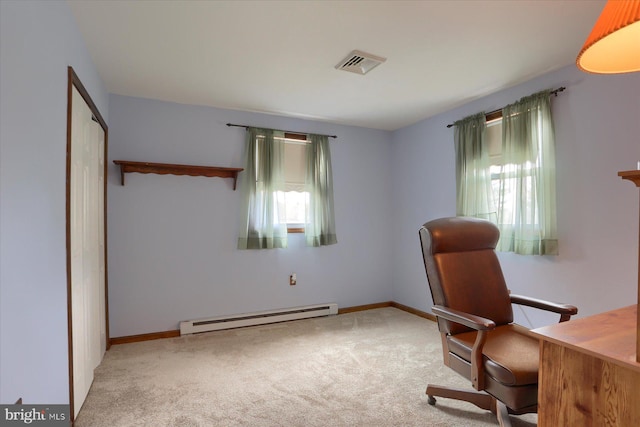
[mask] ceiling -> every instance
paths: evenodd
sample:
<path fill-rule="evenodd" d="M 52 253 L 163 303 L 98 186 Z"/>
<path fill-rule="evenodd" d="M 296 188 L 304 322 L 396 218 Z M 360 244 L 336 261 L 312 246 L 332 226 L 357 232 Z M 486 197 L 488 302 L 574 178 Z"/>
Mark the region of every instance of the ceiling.
<path fill-rule="evenodd" d="M 518 0 L 504 1 L 251 1 L 84 1 L 68 0 L 101 78 L 110 93 L 182 103 L 273 114 L 386 130 L 395 130 L 499 90 L 573 63 L 604 5 L 605 0 L 533 1 Z M 365 75 L 336 70 L 335 66 L 354 49 L 384 57 L 388 60 Z"/>

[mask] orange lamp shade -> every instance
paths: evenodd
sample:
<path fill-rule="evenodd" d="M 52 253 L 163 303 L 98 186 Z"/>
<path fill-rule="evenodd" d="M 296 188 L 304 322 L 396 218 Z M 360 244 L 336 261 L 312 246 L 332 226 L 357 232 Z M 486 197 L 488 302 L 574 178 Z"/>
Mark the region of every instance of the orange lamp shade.
<path fill-rule="evenodd" d="M 577 66 L 584 71 L 605 74 L 624 73 L 640 71 L 640 0 L 609 0 L 592 30 L 576 60 Z"/>

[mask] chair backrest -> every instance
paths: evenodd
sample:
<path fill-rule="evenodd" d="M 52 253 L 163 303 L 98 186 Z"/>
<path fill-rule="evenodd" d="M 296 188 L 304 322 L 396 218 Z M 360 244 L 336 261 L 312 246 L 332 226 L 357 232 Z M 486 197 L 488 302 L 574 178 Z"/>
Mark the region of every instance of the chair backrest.
<path fill-rule="evenodd" d="M 499 236 L 499 229 L 489 221 L 472 218 L 458 217 L 438 219 L 425 223 L 419 231 L 425 267 L 433 301 L 435 305 L 440 305 L 493 320 L 498 326 L 513 322 L 513 313 L 508 291 L 495 249 Z M 467 327 L 438 318 L 440 332 L 455 334 L 470 331 Z"/>

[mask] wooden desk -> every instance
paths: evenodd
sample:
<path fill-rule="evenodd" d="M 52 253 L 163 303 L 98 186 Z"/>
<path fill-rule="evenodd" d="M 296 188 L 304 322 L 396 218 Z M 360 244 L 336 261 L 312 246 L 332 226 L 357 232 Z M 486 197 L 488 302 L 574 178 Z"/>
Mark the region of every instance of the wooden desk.
<path fill-rule="evenodd" d="M 573 426 L 618 426 L 625 427 L 640 426 L 640 364 L 636 360 L 637 305 L 627 307 L 591 316 L 532 330 L 541 340 L 538 403 L 538 422 L 540 427 Z"/>

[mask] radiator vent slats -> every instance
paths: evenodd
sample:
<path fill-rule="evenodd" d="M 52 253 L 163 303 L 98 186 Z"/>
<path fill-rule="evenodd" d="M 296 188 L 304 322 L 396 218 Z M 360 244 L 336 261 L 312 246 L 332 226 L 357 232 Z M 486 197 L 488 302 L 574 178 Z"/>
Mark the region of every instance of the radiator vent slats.
<path fill-rule="evenodd" d="M 206 325 L 220 323 L 231 322 L 241 320 L 259 319 L 263 318 L 280 316 L 284 313 L 278 312 L 274 313 L 270 313 L 241 316 L 232 318 L 224 319 L 216 319 L 193 322 L 194 326 Z M 323 307 L 292 310 L 286 312 L 287 314 L 304 313 L 310 313 L 315 312 L 319 310 L 329 310 L 331 306 L 323 306 Z"/>
<path fill-rule="evenodd" d="M 338 308 L 336 303 L 329 303 L 310 306 L 296 307 L 288 309 L 272 310 L 268 311 L 227 316 L 222 316 L 205 319 L 200 319 L 180 322 L 180 331 L 181 335 L 242 327 L 259 325 L 315 317 L 331 315 L 337 314 Z"/>
<path fill-rule="evenodd" d="M 363 52 L 358 50 L 354 50 L 334 67 L 337 69 L 352 72 L 363 75 L 367 73 L 380 64 L 386 61 L 386 58 L 381 57 Z"/>

